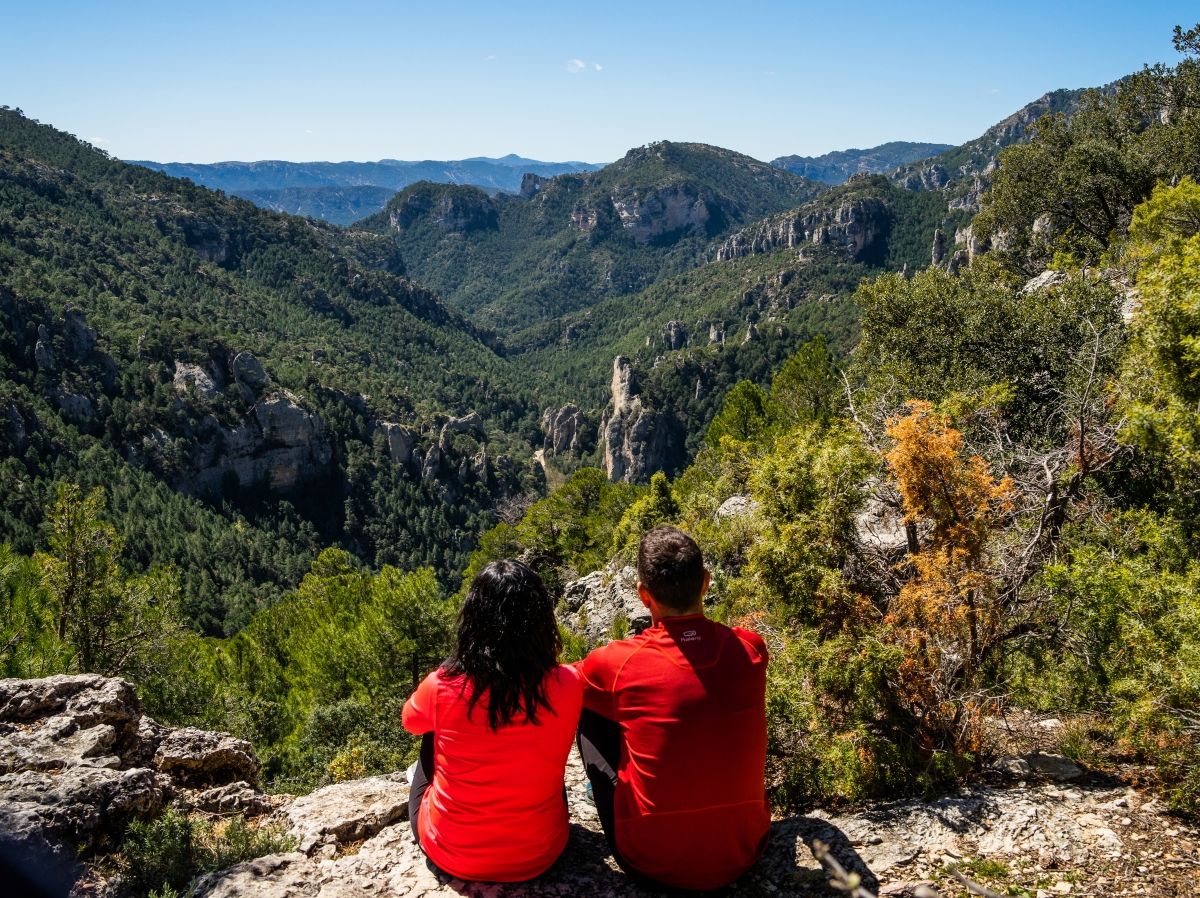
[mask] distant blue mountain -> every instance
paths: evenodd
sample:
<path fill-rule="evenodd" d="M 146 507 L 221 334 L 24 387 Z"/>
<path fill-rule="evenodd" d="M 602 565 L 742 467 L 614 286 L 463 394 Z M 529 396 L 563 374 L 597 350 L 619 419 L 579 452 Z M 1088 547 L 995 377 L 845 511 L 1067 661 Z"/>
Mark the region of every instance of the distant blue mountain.
<path fill-rule="evenodd" d="M 929 157 L 950 149 L 950 145 L 931 143 L 919 143 L 897 141 L 866 149 L 852 149 L 831 152 L 818 157 L 786 156 L 773 160 L 772 165 L 802 176 L 832 184 L 841 184 L 853 175 L 864 172 L 876 174 L 888 172 L 900 166 Z"/>
<path fill-rule="evenodd" d="M 386 159 L 373 162 L 293 162 L 273 160 L 250 162 L 231 161 L 207 164 L 134 160 L 130 162 L 245 198 L 265 208 L 319 218 L 344 225 L 382 209 L 391 194 L 419 181 L 473 185 L 491 192 L 518 192 L 525 172 L 545 177 L 600 169 L 604 165 L 579 162 L 544 162 L 511 154 L 501 158 L 478 157 L 448 161 L 409 161 Z"/>

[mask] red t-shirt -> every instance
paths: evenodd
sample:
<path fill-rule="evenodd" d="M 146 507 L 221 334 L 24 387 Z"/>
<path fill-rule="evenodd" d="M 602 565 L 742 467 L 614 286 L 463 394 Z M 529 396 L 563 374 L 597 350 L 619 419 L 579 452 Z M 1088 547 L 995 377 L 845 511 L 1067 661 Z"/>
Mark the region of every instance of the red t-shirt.
<path fill-rule="evenodd" d="M 637 636 L 598 648 L 578 665 L 584 680 L 584 707 L 619 723 L 623 736 L 614 807 L 617 849 L 634 868 L 662 884 L 695 890 L 715 889 L 736 879 L 760 857 L 769 836 L 770 812 L 764 785 L 766 742 L 765 693 L 768 654 L 762 638 L 747 630 L 726 627 L 699 615 L 667 618 Z"/>
<path fill-rule="evenodd" d="M 535 725 L 520 716 L 494 732 L 488 724 L 487 696 L 482 697 L 468 717 L 469 690 L 463 695 L 463 678 L 447 677 L 440 668 L 429 674 L 407 701 L 402 712 L 403 726 L 414 735 L 434 731 L 435 763 L 430 785 L 422 800 L 419 824 L 421 845 L 436 866 L 461 879 L 512 882 L 530 879 L 544 872 L 560 855 L 568 840 L 568 813 L 563 797 L 564 770 L 578 722 L 583 688 L 574 668 L 559 665 L 546 675 L 547 696 L 552 710 L 538 708 Z"/>

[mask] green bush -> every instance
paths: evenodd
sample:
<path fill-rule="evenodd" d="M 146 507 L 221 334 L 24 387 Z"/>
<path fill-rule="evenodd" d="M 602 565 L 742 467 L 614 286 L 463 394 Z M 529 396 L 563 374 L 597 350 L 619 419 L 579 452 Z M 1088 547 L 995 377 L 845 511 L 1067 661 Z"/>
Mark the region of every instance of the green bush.
<path fill-rule="evenodd" d="M 239 816 L 227 821 L 213 821 L 189 816 L 177 808 L 172 807 L 154 821 L 134 821 L 129 825 L 119 852 L 123 865 L 123 884 L 133 896 L 167 896 L 185 894 L 196 877 L 224 869 L 241 862 L 270 854 L 293 850 L 296 844 L 277 827 L 251 827 Z"/>

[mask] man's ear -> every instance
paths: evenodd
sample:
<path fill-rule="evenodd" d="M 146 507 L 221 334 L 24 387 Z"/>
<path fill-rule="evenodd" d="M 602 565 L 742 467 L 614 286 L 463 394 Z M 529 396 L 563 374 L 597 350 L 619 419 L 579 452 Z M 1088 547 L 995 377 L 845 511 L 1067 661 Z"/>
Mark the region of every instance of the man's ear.
<path fill-rule="evenodd" d="M 648 608 L 651 608 L 652 595 L 643 582 L 638 581 L 637 586 L 637 591 L 640 599 L 644 606 Z"/>
<path fill-rule="evenodd" d="M 707 594 L 711 583 L 711 572 L 707 569 L 705 569 L 704 574 L 703 586 L 700 593 L 701 602 Z"/>

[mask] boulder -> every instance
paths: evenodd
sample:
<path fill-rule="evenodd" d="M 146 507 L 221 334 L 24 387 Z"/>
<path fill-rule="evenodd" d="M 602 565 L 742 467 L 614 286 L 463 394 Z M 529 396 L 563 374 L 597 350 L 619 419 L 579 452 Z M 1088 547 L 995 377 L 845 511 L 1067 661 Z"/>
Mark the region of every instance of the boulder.
<path fill-rule="evenodd" d="M 253 403 L 264 391 L 269 381 L 268 377 L 261 363 L 252 352 L 247 350 L 239 353 L 233 358 L 232 369 L 235 381 L 239 387 L 245 400 Z"/>
<path fill-rule="evenodd" d="M 607 568 L 594 572 L 567 584 L 564 588 L 560 620 L 567 629 L 585 637 L 590 644 L 596 644 L 609 638 L 618 619 L 623 618 L 628 621 L 630 633 L 640 632 L 651 624 L 650 612 L 641 601 L 636 589 L 637 576 L 634 568 L 611 565 Z"/>
<path fill-rule="evenodd" d="M 288 828 L 289 834 L 296 838 L 301 852 L 311 855 L 321 844 L 353 842 L 372 837 L 391 824 L 408 819 L 409 787 L 401 773 L 354 780 L 325 787 L 297 799 L 279 813 L 279 818 Z"/>
<path fill-rule="evenodd" d="M 194 395 L 204 400 L 211 400 L 217 395 L 218 390 L 211 376 L 200 366 L 176 360 L 174 366 L 173 385 L 177 393 Z"/>
<path fill-rule="evenodd" d="M 248 817 L 260 816 L 271 812 L 274 807 L 270 798 L 244 780 L 210 788 L 192 794 L 186 801 L 192 808 L 208 813 L 225 815 L 238 814 Z"/>
<path fill-rule="evenodd" d="M 130 820 L 153 816 L 162 810 L 173 791 L 169 780 L 146 768 L 119 770 L 70 764 L 57 771 L 27 770 L 0 775 L 0 820 L 6 821 L 5 830 L 28 833 L 29 841 L 62 842 L 89 849 L 100 837 L 120 833 Z"/>
<path fill-rule="evenodd" d="M 759 509 L 759 503 L 751 497 L 743 495 L 735 495 L 724 501 L 717 509 L 715 515 L 718 520 L 742 517 L 752 514 Z"/>
<path fill-rule="evenodd" d="M 160 743 L 154 758 L 155 767 L 173 780 L 185 785 L 198 786 L 244 781 L 251 784 L 257 784 L 260 764 L 250 743 L 227 734 L 210 732 L 190 727 L 170 731 Z"/>

